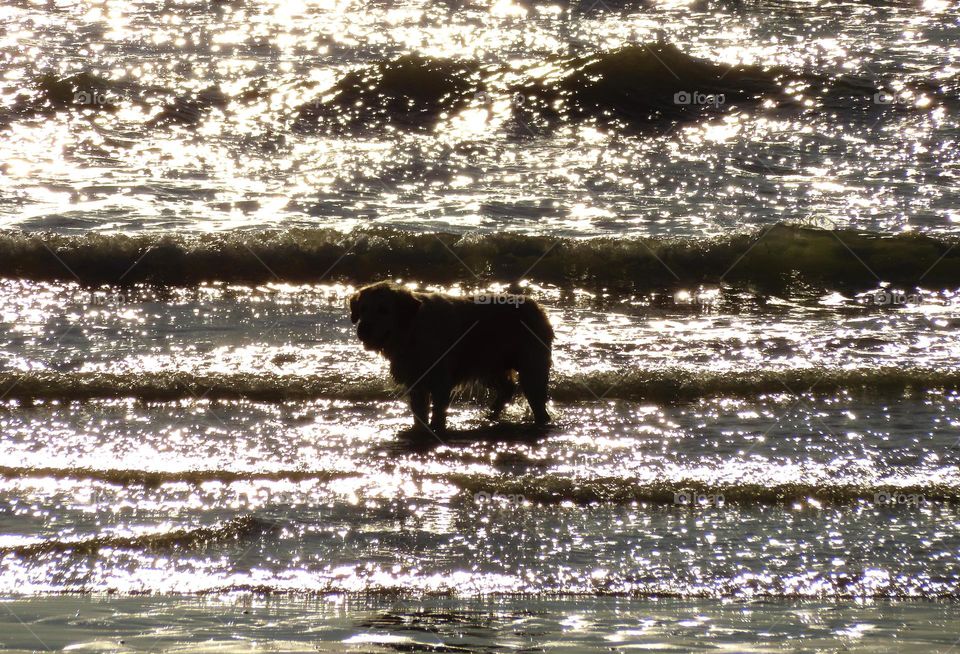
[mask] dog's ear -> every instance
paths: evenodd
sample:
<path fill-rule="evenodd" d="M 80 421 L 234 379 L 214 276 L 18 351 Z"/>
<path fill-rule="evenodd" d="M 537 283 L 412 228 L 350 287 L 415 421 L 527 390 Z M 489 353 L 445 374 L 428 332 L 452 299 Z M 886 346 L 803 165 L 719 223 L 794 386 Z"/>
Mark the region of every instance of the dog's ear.
<path fill-rule="evenodd" d="M 405 290 L 397 294 L 397 305 L 398 317 L 402 323 L 406 323 L 412 320 L 421 306 L 422 301 L 414 296 L 411 292 Z"/>
<path fill-rule="evenodd" d="M 350 318 L 352 323 L 355 324 L 359 321 L 359 293 L 355 293 L 349 298 Z"/>

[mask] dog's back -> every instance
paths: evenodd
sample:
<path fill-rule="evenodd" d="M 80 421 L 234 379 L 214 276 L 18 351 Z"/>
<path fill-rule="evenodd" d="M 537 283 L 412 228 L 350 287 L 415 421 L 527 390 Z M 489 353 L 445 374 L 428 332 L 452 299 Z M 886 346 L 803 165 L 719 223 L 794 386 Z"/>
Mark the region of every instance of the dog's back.
<path fill-rule="evenodd" d="M 448 303 L 457 325 L 450 333 L 461 339 L 448 345 L 451 349 L 451 371 L 457 383 L 486 379 L 507 370 L 519 370 L 532 361 L 549 361 L 554 335 L 546 314 L 536 302 L 523 296 L 486 295 L 462 298 L 456 297 L 435 296 L 424 303 L 440 300 L 441 305 Z"/>

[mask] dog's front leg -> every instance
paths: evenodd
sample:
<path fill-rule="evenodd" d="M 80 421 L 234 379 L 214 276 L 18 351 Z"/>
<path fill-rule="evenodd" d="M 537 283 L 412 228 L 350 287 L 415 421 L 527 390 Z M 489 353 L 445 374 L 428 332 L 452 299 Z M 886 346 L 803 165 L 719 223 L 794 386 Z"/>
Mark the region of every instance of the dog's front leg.
<path fill-rule="evenodd" d="M 433 388 L 431 392 L 432 398 L 432 416 L 430 426 L 435 432 L 441 432 L 445 431 L 446 425 L 446 415 L 447 409 L 450 403 L 450 397 L 452 389 L 449 385 L 442 385 Z"/>
<path fill-rule="evenodd" d="M 410 404 L 414 419 L 414 429 L 423 429 L 427 426 L 429 403 L 430 395 L 425 389 L 411 389 L 409 392 Z"/>

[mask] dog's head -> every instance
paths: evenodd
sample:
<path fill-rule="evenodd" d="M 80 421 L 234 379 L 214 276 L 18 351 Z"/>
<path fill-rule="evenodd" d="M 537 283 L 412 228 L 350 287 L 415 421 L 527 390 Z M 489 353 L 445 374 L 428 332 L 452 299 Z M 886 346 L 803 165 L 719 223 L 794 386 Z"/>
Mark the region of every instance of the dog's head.
<path fill-rule="evenodd" d="M 419 309 L 422 302 L 414 294 L 402 287 L 390 282 L 381 282 L 361 288 L 349 300 L 351 322 L 357 325 L 357 335 L 365 349 L 382 352 L 387 348 L 391 341 L 404 333 Z"/>

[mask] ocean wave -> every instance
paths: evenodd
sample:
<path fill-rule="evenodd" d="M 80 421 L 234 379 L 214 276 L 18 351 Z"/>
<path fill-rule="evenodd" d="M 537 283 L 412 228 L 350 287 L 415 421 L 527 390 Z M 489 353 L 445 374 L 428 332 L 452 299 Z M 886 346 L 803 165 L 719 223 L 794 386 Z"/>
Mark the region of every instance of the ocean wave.
<path fill-rule="evenodd" d="M 745 106 L 758 107 L 763 101 L 765 110 L 788 108 L 872 109 L 895 104 L 897 109 L 922 105 L 924 110 L 952 98 L 948 90 L 926 80 L 912 81 L 893 91 L 878 80 L 842 75 L 831 76 L 779 66 L 727 65 L 691 56 L 668 42 L 654 42 L 629 45 L 579 56 L 542 59 L 528 71 L 509 71 L 479 62 L 406 55 L 349 72 L 317 98 L 299 107 L 294 129 L 318 128 L 330 131 L 353 130 L 388 126 L 426 128 L 435 126 L 439 119 L 471 105 L 489 110 L 501 99 L 506 100 L 513 117 L 529 128 L 562 120 L 581 121 L 585 119 L 631 126 L 697 118 Z M 513 84 L 502 84 L 504 76 L 523 80 Z"/>
<path fill-rule="evenodd" d="M 464 107 L 478 88 L 477 75 L 469 65 L 450 60 L 426 57 L 419 55 L 406 55 L 394 60 L 384 61 L 370 67 L 348 73 L 320 97 L 301 106 L 294 125 L 295 129 L 322 126 L 332 131 L 350 130 L 373 125 L 392 125 L 421 128 L 431 126 L 444 111 L 454 111 Z"/>
<path fill-rule="evenodd" d="M 669 120 L 688 119 L 725 111 L 732 105 L 757 104 L 766 97 L 783 95 L 790 78 L 804 77 L 783 69 L 765 69 L 759 66 L 728 66 L 690 56 L 669 43 L 650 43 L 626 46 L 615 50 L 598 52 L 564 61 L 543 78 L 516 90 L 514 109 L 526 124 L 536 124 L 539 120 L 576 119 L 590 118 L 607 122 L 616 121 L 630 125 L 639 125 Z M 866 98 L 877 89 L 866 84 L 861 94 Z"/>
<path fill-rule="evenodd" d="M 491 476 L 455 474 L 445 478 L 477 500 L 489 502 L 496 507 L 499 499 L 513 504 L 524 501 L 540 504 L 554 504 L 568 502 L 575 504 L 609 503 L 622 504 L 635 502 L 697 509 L 733 504 L 799 504 L 803 505 L 848 504 L 867 502 L 890 505 L 910 504 L 918 506 L 957 502 L 960 498 L 960 487 L 946 483 L 904 484 L 895 482 L 847 483 L 786 482 L 768 484 L 757 482 L 716 483 L 698 479 L 687 479 L 644 481 L 619 477 L 583 479 L 567 476 L 548 475 L 538 476 Z"/>
<path fill-rule="evenodd" d="M 588 120 L 634 126 L 697 118 L 748 106 L 768 111 L 785 108 L 845 110 L 930 108 L 957 101 L 956 81 L 916 79 L 898 82 L 895 89 L 882 80 L 846 75 L 827 75 L 780 66 L 729 65 L 695 57 L 666 42 L 650 42 L 576 56 L 544 58 L 523 71 L 496 63 L 407 54 L 373 63 L 347 73 L 313 99 L 299 106 L 291 123 L 294 130 L 320 129 L 331 133 L 375 128 L 427 129 L 468 106 L 489 109 L 503 99 L 513 117 L 530 129 L 562 120 L 577 121 Z M 146 123 L 151 127 L 170 123 L 196 125 L 211 109 L 228 110 L 232 103 L 243 104 L 269 95 L 278 82 L 274 79 L 261 79 L 231 98 L 215 85 L 194 94 L 177 96 L 169 89 L 147 87 L 83 70 L 63 77 L 46 73 L 27 78 L 10 105 L 0 108 L 0 129 L 19 119 L 50 116 L 64 111 L 114 113 L 125 104 L 158 110 Z"/>
<path fill-rule="evenodd" d="M 255 596 L 320 597 L 335 595 L 359 599 L 481 598 L 500 599 L 518 598 L 527 602 L 542 599 L 617 597 L 641 599 L 731 599 L 745 602 L 771 600 L 960 600 L 960 588 L 955 578 L 928 579 L 921 576 L 893 575 L 879 582 L 874 571 L 813 571 L 803 574 L 740 573 L 735 578 L 709 575 L 695 576 L 661 571 L 601 570 L 591 567 L 584 570 L 572 570 L 562 582 L 552 578 L 532 578 L 532 574 L 495 574 L 476 572 L 437 573 L 428 575 L 398 574 L 393 570 L 376 567 L 348 572 L 344 565 L 336 576 L 319 575 L 307 580 L 300 574 L 298 580 L 279 579 L 216 583 L 191 583 L 187 580 L 174 588 L 129 587 L 73 587 L 53 590 L 57 595 L 78 595 L 102 593 L 136 596 L 173 593 L 186 596 L 251 595 Z"/>
<path fill-rule="evenodd" d="M 694 400 L 705 397 L 749 397 L 803 393 L 816 394 L 843 392 L 870 394 L 898 394 L 939 390 L 960 391 L 960 370 L 886 366 L 852 369 L 816 367 L 779 370 L 721 371 L 670 368 L 589 373 L 555 376 L 550 385 L 551 398 L 560 402 L 623 400 L 665 403 Z M 361 379 L 353 381 L 340 381 L 318 376 L 290 376 L 265 373 L 228 373 L 146 372 L 114 374 L 101 372 L 69 373 L 31 371 L 23 373 L 0 373 L 0 388 L 5 389 L 4 400 L 18 402 L 20 406 L 39 401 L 78 401 L 125 398 L 154 402 L 197 399 L 277 402 L 318 399 L 335 399 L 357 401 L 382 401 L 400 398 L 400 390 L 385 379 Z"/>
<path fill-rule="evenodd" d="M 5 399 L 26 402 L 41 400 L 57 400 L 64 401 L 125 398 L 156 402 L 197 399 L 216 400 L 245 399 L 266 402 L 330 398 L 360 401 L 387 399 L 397 394 L 397 390 L 383 380 L 368 380 L 346 383 L 319 377 L 293 377 L 273 374 L 223 373 L 199 374 L 180 372 L 152 372 L 115 374 L 98 372 L 82 373 L 28 372 L 23 374 L 15 373 L 0 373 L 0 388 L 6 389 Z"/>
<path fill-rule="evenodd" d="M 63 76 L 46 73 L 25 80 L 25 85 L 18 89 L 12 104 L 0 108 L 0 130 L 18 119 L 49 117 L 61 112 L 78 112 L 100 114 L 115 114 L 122 106 L 131 105 L 144 109 L 156 108 L 160 111 L 145 124 L 152 126 L 171 123 L 196 124 L 205 113 L 214 108 L 225 109 L 230 99 L 215 85 L 190 95 L 178 96 L 166 88 L 145 86 L 128 80 L 114 79 L 87 70 L 69 75 Z"/>
<path fill-rule="evenodd" d="M 102 469 L 82 467 L 65 468 L 0 466 L 0 479 L 45 479 L 95 481 L 124 486 L 136 484 L 154 488 L 166 484 L 176 483 L 199 484 L 210 482 L 230 483 L 248 481 L 288 481 L 295 482 L 315 480 L 326 481 L 352 476 L 353 473 L 324 470 L 316 471 L 298 470 L 243 471 L 215 470 L 150 471 L 127 469 Z"/>
<path fill-rule="evenodd" d="M 826 75 L 814 72 L 793 70 L 784 66 L 728 65 L 690 56 L 672 44 L 658 42 L 628 46 L 570 59 L 561 66 L 561 70 L 518 91 L 518 109 L 527 109 L 527 120 L 542 116 L 572 119 L 587 118 L 636 126 L 668 120 L 680 120 L 720 114 L 742 106 L 756 107 L 763 101 L 764 110 L 820 108 L 835 110 L 874 109 L 895 104 L 899 109 L 922 105 L 925 111 L 929 106 L 955 100 L 955 94 L 943 86 L 924 80 L 911 81 L 895 91 L 879 80 L 847 75 Z"/>
<path fill-rule="evenodd" d="M 960 485 L 947 481 L 920 483 L 904 483 L 896 479 L 864 481 L 800 481 L 782 482 L 740 481 L 732 482 L 687 478 L 638 479 L 630 477 L 603 477 L 583 478 L 560 474 L 526 475 L 491 475 L 449 472 L 423 475 L 434 482 L 454 485 L 480 505 L 488 501 L 493 508 L 504 504 L 515 506 L 527 502 L 538 504 L 646 503 L 656 505 L 681 505 L 690 508 L 728 504 L 851 504 L 865 501 L 888 505 L 907 504 L 917 505 L 960 502 Z M 141 470 L 2 466 L 0 470 L 0 479 L 48 479 L 102 482 L 121 486 L 140 485 L 153 488 L 172 483 L 202 484 L 212 481 L 226 483 L 257 481 L 266 482 L 332 481 L 358 475 L 349 472 L 318 470 L 236 471 L 218 470 L 147 471 Z"/>
<path fill-rule="evenodd" d="M 865 290 L 875 288 L 878 279 L 897 285 L 951 288 L 960 285 L 960 250 L 957 239 L 917 234 L 887 234 L 780 224 L 710 239 L 652 238 L 609 238 L 577 239 L 502 233 L 490 234 L 412 233 L 388 228 L 358 229 L 349 234 L 329 229 L 300 229 L 252 232 L 242 231 L 197 235 L 153 234 L 89 234 L 78 236 L 12 231 L 0 232 L 0 277 L 45 281 L 64 280 L 88 284 L 130 284 L 187 285 L 216 280 L 239 283 L 347 281 L 364 282 L 386 278 L 400 278 L 440 284 L 530 280 L 566 287 L 602 288 L 640 291 L 682 285 L 729 283 L 779 289 L 796 285 Z"/>
<path fill-rule="evenodd" d="M 11 107 L 0 107 L 0 130 L 16 118 L 30 118 L 40 116 L 49 116 L 61 111 L 76 110 L 114 113 L 119 109 L 113 92 L 117 84 L 102 76 L 87 72 L 81 72 L 76 74 L 62 77 L 48 73 L 42 74 L 33 79 L 18 93 Z"/>
<path fill-rule="evenodd" d="M 869 576 L 838 573 L 833 575 L 812 575 L 805 584 L 789 584 L 777 578 L 765 583 L 755 579 L 722 580 L 710 585 L 661 582 L 607 581 L 582 584 L 578 586 L 541 588 L 516 582 L 517 589 L 463 589 L 461 579 L 413 589 L 407 585 L 371 582 L 360 592 L 355 587 L 333 581 L 314 588 L 284 584 L 233 584 L 206 588 L 184 593 L 201 597 L 240 594 L 259 596 L 320 597 L 335 595 L 362 598 L 380 597 L 401 599 L 423 597 L 460 597 L 479 596 L 504 599 L 513 598 L 572 599 L 604 597 L 638 599 L 727 599 L 742 600 L 960 600 L 960 591 L 953 582 L 928 584 L 931 588 L 904 580 L 877 590 Z M 74 594 L 87 594 L 95 591 L 78 591 Z"/>
<path fill-rule="evenodd" d="M 270 528 L 270 526 L 250 516 L 231 519 L 217 526 L 177 529 L 169 531 L 148 533 L 137 536 L 96 536 L 84 539 L 70 540 L 50 539 L 35 543 L 0 548 L 0 557 L 10 555 L 25 558 L 33 558 L 50 554 L 69 553 L 79 555 L 94 554 L 104 549 L 146 550 L 148 551 L 198 548 L 215 543 L 239 539 L 258 533 Z"/>

